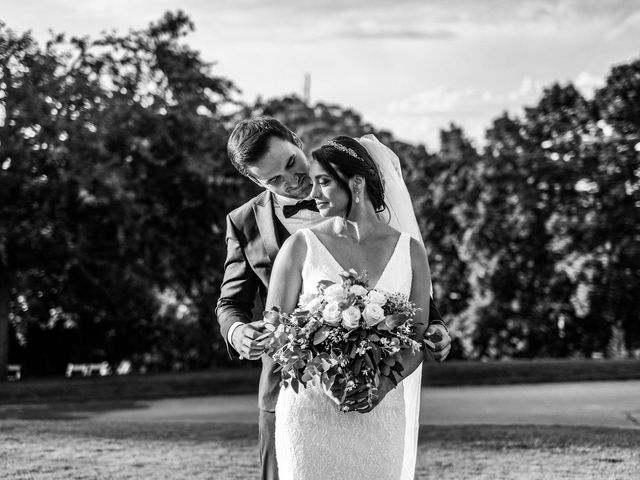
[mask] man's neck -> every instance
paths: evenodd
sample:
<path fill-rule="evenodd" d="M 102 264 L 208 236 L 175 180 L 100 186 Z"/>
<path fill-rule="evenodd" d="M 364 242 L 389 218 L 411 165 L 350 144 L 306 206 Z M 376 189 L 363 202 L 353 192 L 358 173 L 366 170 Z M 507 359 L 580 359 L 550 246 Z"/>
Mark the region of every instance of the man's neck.
<path fill-rule="evenodd" d="M 300 199 L 288 197 L 283 196 L 272 192 L 273 197 L 275 201 L 279 206 L 290 205 L 294 205 L 304 199 Z"/>

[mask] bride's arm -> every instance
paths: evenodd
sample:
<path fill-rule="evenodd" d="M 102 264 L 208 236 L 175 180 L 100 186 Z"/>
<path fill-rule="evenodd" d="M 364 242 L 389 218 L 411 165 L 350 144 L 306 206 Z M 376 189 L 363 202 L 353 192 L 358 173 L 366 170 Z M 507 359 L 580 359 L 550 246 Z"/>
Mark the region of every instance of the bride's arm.
<path fill-rule="evenodd" d="M 431 280 L 431 276 L 426 251 L 423 245 L 412 237 L 411 241 L 412 285 L 410 299 L 415 305 L 417 309 L 416 315 L 414 320 L 415 330 L 414 340 L 422 343 L 424 336 L 429 324 Z M 411 357 L 411 370 L 407 373 L 403 372 L 403 377 L 407 376 L 421 364 L 424 355 L 420 352 Z"/>
<path fill-rule="evenodd" d="M 275 259 L 270 278 L 266 303 L 266 310 L 277 307 L 283 312 L 290 312 L 294 310 L 297 304 L 302 285 L 302 267 L 306 254 L 306 242 L 302 233 L 297 232 L 286 240 Z"/>
<path fill-rule="evenodd" d="M 414 319 L 415 332 L 412 338 L 421 344 L 429 321 L 429 298 L 428 293 L 431 289 L 431 276 L 425 249 L 418 241 L 412 238 L 411 244 L 412 285 L 410 299 L 418 309 Z M 359 394 L 348 398 L 345 404 L 349 409 L 364 413 L 372 410 L 395 386 L 388 377 L 382 375 L 378 393 L 378 397 L 373 405 L 367 406 L 366 396 L 361 397 Z M 424 358 L 422 349 L 414 353 L 409 349 L 404 349 L 401 355 L 401 363 L 403 367 L 401 374 L 402 379 L 406 378 L 420 366 Z"/>
<path fill-rule="evenodd" d="M 425 249 L 418 241 L 412 238 L 411 245 L 412 283 L 410 299 L 415 305 L 417 310 L 414 320 L 415 331 L 412 338 L 422 344 L 429 320 L 429 298 L 428 294 L 431 288 L 431 279 L 429 266 Z M 404 349 L 401 355 L 403 368 L 401 374 L 402 378 L 409 376 L 422 362 L 424 358 L 422 350 L 413 353 L 410 349 Z M 387 385 L 393 388 L 393 384 L 389 381 Z"/>

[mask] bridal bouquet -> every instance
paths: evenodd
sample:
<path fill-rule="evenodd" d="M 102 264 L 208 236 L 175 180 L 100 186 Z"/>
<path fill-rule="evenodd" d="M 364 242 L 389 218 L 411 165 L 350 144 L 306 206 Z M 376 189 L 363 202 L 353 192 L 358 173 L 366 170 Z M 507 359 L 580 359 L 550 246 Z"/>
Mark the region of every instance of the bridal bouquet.
<path fill-rule="evenodd" d="M 410 338 L 414 331 L 413 321 L 416 311 L 415 306 L 405 294 L 391 293 L 369 288 L 366 273 L 360 274 L 352 270 L 341 274 L 342 284 L 322 280 L 318 285 L 316 293 L 301 296 L 297 307 L 292 313 L 284 313 L 275 308 L 264 313 L 265 327 L 272 332 L 267 343 L 266 353 L 278 363 L 284 385 L 293 388 L 297 394 L 301 385 L 305 387 L 311 383 L 320 384 L 337 404 L 342 404 L 346 397 L 355 390 L 365 389 L 369 406 L 375 400 L 382 375 L 387 376 L 396 386 L 403 368 L 400 355 L 402 349 L 420 350 L 420 343 Z"/>

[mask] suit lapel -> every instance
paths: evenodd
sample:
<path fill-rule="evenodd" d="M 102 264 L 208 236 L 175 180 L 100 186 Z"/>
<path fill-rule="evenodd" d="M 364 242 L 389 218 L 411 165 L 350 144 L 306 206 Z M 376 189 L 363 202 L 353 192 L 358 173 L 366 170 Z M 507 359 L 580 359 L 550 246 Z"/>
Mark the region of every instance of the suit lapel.
<path fill-rule="evenodd" d="M 269 191 L 265 191 L 260 199 L 253 205 L 253 209 L 257 224 L 264 247 L 272 264 L 275 259 L 279 250 L 278 239 L 275 222 L 275 216 L 272 197 Z"/>

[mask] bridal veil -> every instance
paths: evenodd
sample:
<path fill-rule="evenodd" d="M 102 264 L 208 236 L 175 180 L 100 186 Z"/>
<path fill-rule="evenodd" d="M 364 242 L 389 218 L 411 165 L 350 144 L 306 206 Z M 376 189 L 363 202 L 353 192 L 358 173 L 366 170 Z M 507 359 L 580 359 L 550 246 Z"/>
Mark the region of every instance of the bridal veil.
<path fill-rule="evenodd" d="M 379 141 L 374 135 L 369 134 L 357 139 L 367 150 L 376 164 L 382 177 L 384 186 L 385 200 L 390 218 L 388 223 L 397 230 L 407 233 L 424 245 L 409 193 L 402 175 L 400 162 L 396 154 L 390 149 Z M 414 476 L 416 460 L 419 424 L 419 416 L 422 368 L 418 367 L 413 373 L 403 380 L 406 424 L 405 433 L 402 480 L 412 480 Z"/>

